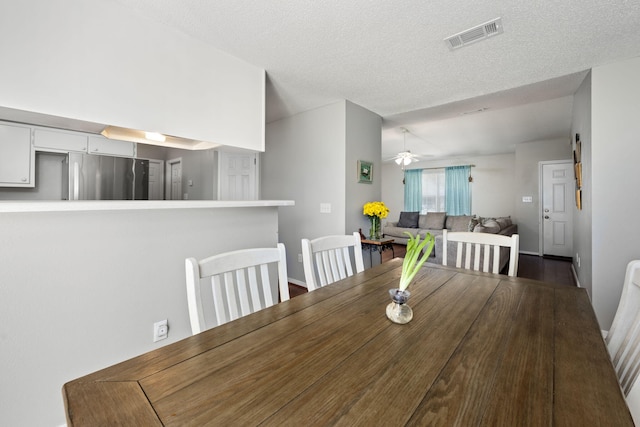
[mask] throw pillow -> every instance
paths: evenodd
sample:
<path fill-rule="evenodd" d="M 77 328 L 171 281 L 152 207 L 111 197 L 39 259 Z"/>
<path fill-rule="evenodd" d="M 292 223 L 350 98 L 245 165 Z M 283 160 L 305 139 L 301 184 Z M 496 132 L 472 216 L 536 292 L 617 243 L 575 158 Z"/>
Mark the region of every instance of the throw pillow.
<path fill-rule="evenodd" d="M 397 226 L 403 228 L 418 228 L 419 212 L 401 212 L 399 220 Z"/>
<path fill-rule="evenodd" d="M 510 217 L 497 217 L 496 220 L 502 229 L 503 229 L 511 225 L 512 225 L 512 221 Z"/>
<path fill-rule="evenodd" d="M 469 227 L 469 223 L 472 217 L 464 215 L 457 216 L 452 216 L 448 217 L 447 225 L 450 231 L 457 232 L 464 232 L 468 231 Z"/>
<path fill-rule="evenodd" d="M 480 218 L 474 215 L 470 220 L 468 226 L 468 230 L 466 231 L 473 232 L 475 227 L 479 224 L 480 224 Z"/>
<path fill-rule="evenodd" d="M 420 227 L 421 228 L 435 230 L 443 230 L 445 222 L 446 214 L 445 212 L 428 212 L 425 219 Z"/>
<path fill-rule="evenodd" d="M 475 232 L 488 232 L 486 231 L 487 229 L 480 223 L 476 225 L 472 231 Z"/>
<path fill-rule="evenodd" d="M 501 229 L 499 224 L 498 223 L 495 219 L 490 219 L 483 222 L 482 226 L 486 229 L 484 232 L 495 234 L 499 233 L 500 229 Z"/>

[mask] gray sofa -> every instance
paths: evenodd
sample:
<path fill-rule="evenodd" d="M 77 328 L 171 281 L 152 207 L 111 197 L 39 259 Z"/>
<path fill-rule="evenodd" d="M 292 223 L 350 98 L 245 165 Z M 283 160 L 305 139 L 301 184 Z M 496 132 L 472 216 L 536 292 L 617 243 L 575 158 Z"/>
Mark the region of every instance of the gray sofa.
<path fill-rule="evenodd" d="M 394 222 L 386 222 L 383 226 L 383 236 L 393 238 L 395 243 L 407 245 L 408 236 L 403 233 L 408 232 L 414 235 L 419 234 L 423 239 L 428 232 L 435 237 L 435 245 L 428 262 L 442 264 L 442 230 L 445 228 L 452 232 L 460 231 L 487 232 L 509 236 L 517 233 L 517 224 L 513 224 L 510 217 L 485 218 L 474 216 L 449 216 L 442 212 L 432 212 L 422 215 L 417 212 L 401 212 L 399 220 Z M 448 264 L 454 266 L 457 250 L 456 244 L 449 242 L 448 247 Z M 500 266 L 501 270 L 509 263 L 509 248 L 501 248 Z"/>

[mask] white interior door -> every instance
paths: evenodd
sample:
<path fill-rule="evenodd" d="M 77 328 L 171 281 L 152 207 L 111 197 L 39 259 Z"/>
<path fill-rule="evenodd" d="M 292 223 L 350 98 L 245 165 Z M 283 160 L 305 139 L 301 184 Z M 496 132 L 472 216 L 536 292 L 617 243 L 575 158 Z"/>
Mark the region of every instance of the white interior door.
<path fill-rule="evenodd" d="M 149 200 L 164 200 L 164 161 L 158 160 L 149 160 L 149 173 L 148 177 L 149 195 Z"/>
<path fill-rule="evenodd" d="M 167 188 L 166 195 L 167 200 L 180 200 L 183 198 L 182 193 L 182 168 L 181 159 L 180 158 L 167 161 Z"/>
<path fill-rule="evenodd" d="M 257 185 L 256 181 L 257 173 L 257 154 L 253 153 L 233 153 L 220 151 L 219 156 L 219 200 L 257 200 Z"/>
<path fill-rule="evenodd" d="M 542 163 L 542 214 L 543 255 L 547 255 L 567 257 L 572 257 L 573 251 L 573 212 L 575 189 L 573 166 L 571 162 L 561 163 Z"/>

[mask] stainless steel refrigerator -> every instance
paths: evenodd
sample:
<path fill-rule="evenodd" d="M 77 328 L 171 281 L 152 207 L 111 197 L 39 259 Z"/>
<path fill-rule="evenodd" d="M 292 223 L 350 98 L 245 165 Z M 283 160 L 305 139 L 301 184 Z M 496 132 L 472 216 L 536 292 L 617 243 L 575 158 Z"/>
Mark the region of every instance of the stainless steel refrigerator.
<path fill-rule="evenodd" d="M 148 200 L 148 184 L 149 164 L 148 160 L 78 153 L 69 153 L 67 159 L 68 167 L 63 174 L 63 194 L 66 187 L 67 200 Z"/>

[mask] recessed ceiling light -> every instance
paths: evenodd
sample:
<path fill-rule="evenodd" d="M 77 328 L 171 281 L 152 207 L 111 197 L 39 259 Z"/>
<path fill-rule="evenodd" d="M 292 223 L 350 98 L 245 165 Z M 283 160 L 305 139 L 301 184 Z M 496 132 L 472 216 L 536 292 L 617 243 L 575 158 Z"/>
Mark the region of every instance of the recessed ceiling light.
<path fill-rule="evenodd" d="M 152 141 L 161 142 L 165 142 L 166 138 L 164 135 L 156 132 L 145 132 L 145 138 Z"/>

